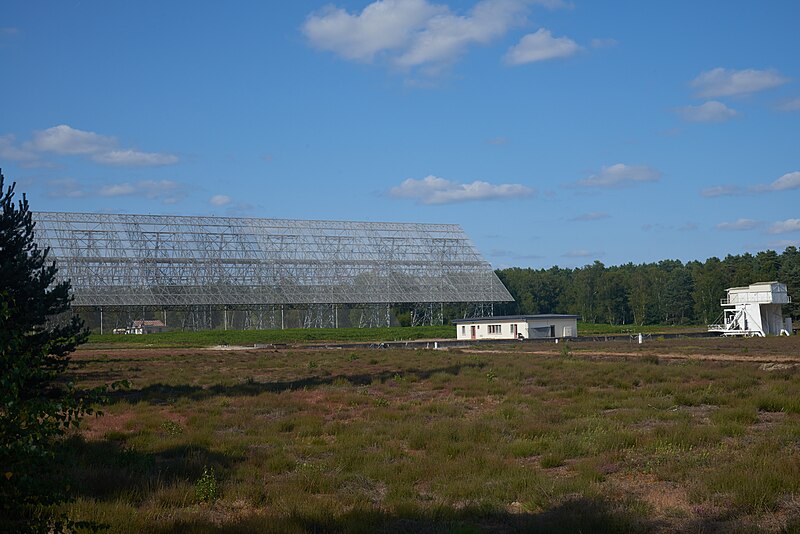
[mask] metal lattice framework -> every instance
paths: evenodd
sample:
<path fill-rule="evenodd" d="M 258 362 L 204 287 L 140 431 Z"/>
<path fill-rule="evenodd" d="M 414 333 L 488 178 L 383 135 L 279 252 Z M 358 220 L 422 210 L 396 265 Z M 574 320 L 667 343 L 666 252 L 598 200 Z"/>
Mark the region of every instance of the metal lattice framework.
<path fill-rule="evenodd" d="M 459 225 L 327 221 L 47 212 L 34 213 L 36 239 L 40 247 L 49 247 L 58 267 L 60 279 L 70 279 L 75 294 L 74 307 L 128 306 L 173 307 L 347 304 L 438 303 L 500 302 L 514 300 Z"/>

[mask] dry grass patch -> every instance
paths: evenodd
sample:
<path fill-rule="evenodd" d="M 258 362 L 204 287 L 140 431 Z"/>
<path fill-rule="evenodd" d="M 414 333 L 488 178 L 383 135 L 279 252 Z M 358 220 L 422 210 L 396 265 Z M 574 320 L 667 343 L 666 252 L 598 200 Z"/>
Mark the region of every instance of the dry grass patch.
<path fill-rule="evenodd" d="M 564 356 L 553 347 L 538 355 L 515 351 L 475 354 L 459 351 L 368 350 L 194 351 L 185 349 L 92 351 L 78 352 L 72 371 L 76 380 L 90 385 L 111 376 L 132 381 L 131 389 L 115 394 L 104 418 L 90 419 L 69 444 L 72 461 L 64 467 L 75 477 L 78 500 L 70 509 L 77 518 L 104 521 L 118 532 L 165 531 L 209 532 L 398 531 L 636 531 L 788 529 L 798 525 L 797 504 L 799 493 L 800 384 L 793 368 L 763 369 L 756 363 L 662 358 L 653 342 L 645 350 L 657 359 L 619 355 L 599 358 L 587 347 Z M 671 339 L 660 348 L 668 354 L 731 353 L 738 345 L 723 339 L 718 347 L 703 339 L 683 346 Z M 780 340 L 762 345 L 740 339 L 754 359 L 776 358 Z M 783 347 L 793 351 L 794 339 Z"/>

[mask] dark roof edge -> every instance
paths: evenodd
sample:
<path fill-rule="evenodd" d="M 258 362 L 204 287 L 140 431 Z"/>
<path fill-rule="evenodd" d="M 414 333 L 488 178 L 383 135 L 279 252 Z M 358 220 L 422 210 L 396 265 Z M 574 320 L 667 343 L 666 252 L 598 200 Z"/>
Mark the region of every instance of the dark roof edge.
<path fill-rule="evenodd" d="M 581 317 L 577 315 L 561 314 L 541 314 L 537 315 L 521 315 L 505 316 L 483 317 L 479 317 L 460 319 L 455 319 L 451 321 L 454 324 L 469 322 L 491 322 L 496 321 L 519 320 L 555 319 L 569 319 L 573 318 L 578 319 Z"/>

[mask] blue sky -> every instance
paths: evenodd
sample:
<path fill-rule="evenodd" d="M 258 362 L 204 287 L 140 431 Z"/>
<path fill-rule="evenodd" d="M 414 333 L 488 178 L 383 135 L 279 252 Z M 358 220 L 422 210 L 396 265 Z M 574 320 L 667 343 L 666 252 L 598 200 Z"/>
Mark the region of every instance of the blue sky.
<path fill-rule="evenodd" d="M 28 196 L 34 210 L 449 223 L 461 224 L 493 266 L 575 267 L 599 260 L 609 265 L 674 259 L 688 260 L 800 245 L 800 16 L 797 1 L 622 2 L 490 0 L 460 2 L 427 0 L 252 2 L 9 1 L 0 4 L 0 167 Z"/>

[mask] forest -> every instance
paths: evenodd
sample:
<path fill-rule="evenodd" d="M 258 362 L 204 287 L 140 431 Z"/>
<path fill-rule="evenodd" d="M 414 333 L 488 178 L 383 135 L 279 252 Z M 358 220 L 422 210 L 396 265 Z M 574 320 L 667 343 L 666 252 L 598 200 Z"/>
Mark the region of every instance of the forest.
<path fill-rule="evenodd" d="M 722 259 L 711 257 L 704 262 L 696 261 L 663 260 L 656 263 L 636 264 L 630 263 L 618 266 L 606 266 L 600 261 L 573 269 L 554 267 L 548 269 L 510 268 L 495 271 L 514 297 L 515 302 L 502 304 L 494 312 L 500 314 L 532 314 L 565 313 L 580 315 L 583 321 L 594 323 L 623 324 L 711 324 L 722 314 L 720 299 L 726 296 L 725 289 L 766 281 L 778 281 L 786 284 L 793 301 L 783 311 L 795 321 L 800 319 L 800 250 L 790 245 L 780 254 L 770 249 L 756 254 L 729 255 Z"/>

